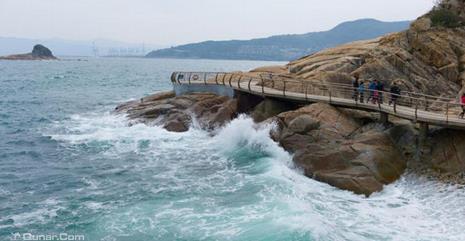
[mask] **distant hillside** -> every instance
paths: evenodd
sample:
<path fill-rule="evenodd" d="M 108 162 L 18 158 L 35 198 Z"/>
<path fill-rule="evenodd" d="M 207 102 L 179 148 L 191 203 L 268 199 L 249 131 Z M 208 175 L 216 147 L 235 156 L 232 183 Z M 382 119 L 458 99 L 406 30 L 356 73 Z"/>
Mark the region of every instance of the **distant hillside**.
<path fill-rule="evenodd" d="M 362 19 L 349 22 L 345 22 L 328 31 L 307 33 L 306 34 L 281 35 L 264 38 L 249 40 L 211 41 L 185 45 L 164 49 L 152 51 L 145 57 L 154 58 L 192 58 L 215 59 L 232 59 L 255 60 L 280 60 L 287 61 L 295 59 L 323 49 L 354 41 L 375 38 L 393 32 L 403 31 L 409 27 L 410 21 L 392 22 L 384 22 L 372 19 Z"/>
<path fill-rule="evenodd" d="M 60 39 L 56 38 L 52 39 L 32 39 L 8 37 L 0 37 L 0 55 L 7 55 L 30 52 L 31 46 L 41 43 L 52 49 L 56 56 L 92 56 L 96 55 L 103 56 L 114 55 L 116 56 L 121 55 L 125 56 L 132 55 L 142 56 L 148 53 L 150 50 L 162 48 L 162 46 L 145 44 L 145 46 L 141 43 L 128 43 L 117 41 L 102 39 L 84 41 Z"/>

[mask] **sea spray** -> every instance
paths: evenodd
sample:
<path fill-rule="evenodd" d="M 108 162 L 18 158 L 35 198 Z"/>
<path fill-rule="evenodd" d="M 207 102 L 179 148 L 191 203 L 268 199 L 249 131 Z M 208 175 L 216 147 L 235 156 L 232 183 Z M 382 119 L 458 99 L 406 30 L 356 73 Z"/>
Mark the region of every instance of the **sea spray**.
<path fill-rule="evenodd" d="M 141 124 L 129 126 L 124 118 L 107 114 L 92 113 L 85 115 L 73 115 L 68 121 L 54 124 L 56 129 L 62 124 L 61 133 L 51 136 L 69 147 L 85 145 L 88 151 L 99 145 L 109 145 L 109 149 L 94 149 L 94 154 L 120 159 L 135 154 L 139 156 L 139 161 L 119 167 L 115 166 L 114 170 L 106 173 L 116 175 L 125 169 L 134 169 L 134 174 L 145 175 L 152 173 L 152 178 L 143 177 L 136 186 L 154 180 L 152 198 L 142 202 L 137 202 L 124 209 L 112 211 L 109 215 L 98 220 L 97 226 L 105 226 L 108 237 L 119 237 L 119 230 L 129 230 L 128 222 L 134 216 L 141 216 L 148 220 L 150 227 L 138 222 L 140 232 L 162 238 L 175 238 L 171 235 L 199 240 L 208 239 L 248 240 L 253 239 L 278 240 L 289 238 L 299 240 L 390 240 L 415 239 L 419 231 L 426 240 L 435 240 L 444 235 L 433 230 L 437 227 L 456 238 L 461 238 L 458 224 L 453 227 L 443 223 L 456 218 L 446 210 L 438 212 L 449 206 L 460 212 L 465 208 L 456 205 L 456 200 L 465 201 L 465 194 L 460 190 L 425 180 L 419 181 L 417 176 L 408 175 L 369 198 L 342 191 L 306 177 L 292 163 L 292 156 L 270 138 L 270 132 L 274 127 L 273 123 L 257 124 L 249 117 L 244 114 L 215 131 L 213 135 L 194 126 L 187 133 L 170 133 L 157 126 L 148 126 Z M 86 176 L 85 181 L 93 184 L 80 191 L 93 191 L 110 187 L 105 181 Z M 108 210 L 107 206 L 97 200 L 91 200 L 82 204 L 94 212 Z M 167 193 L 170 201 L 160 201 Z M 269 231 L 269 227 L 275 227 L 273 231 Z M 221 218 L 212 219 L 213 215 Z"/>
<path fill-rule="evenodd" d="M 225 155 L 252 162 L 262 158 L 267 158 L 268 160 L 279 160 L 290 165 L 291 163 L 291 156 L 286 152 L 275 142 L 270 137 L 270 133 L 272 129 L 276 127 L 274 123 L 256 124 L 253 119 L 245 115 L 241 115 L 222 128 L 221 128 L 215 138 L 217 146 Z"/>

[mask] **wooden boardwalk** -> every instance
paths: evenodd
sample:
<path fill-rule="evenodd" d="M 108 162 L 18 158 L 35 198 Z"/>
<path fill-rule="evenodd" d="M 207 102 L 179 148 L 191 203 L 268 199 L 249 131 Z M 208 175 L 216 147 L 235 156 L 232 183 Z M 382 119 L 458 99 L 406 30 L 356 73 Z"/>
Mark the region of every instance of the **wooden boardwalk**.
<path fill-rule="evenodd" d="M 270 75 L 257 77 L 246 73 L 221 73 L 199 72 L 174 72 L 171 77 L 172 84 L 185 85 L 215 85 L 226 86 L 240 92 L 248 93 L 256 96 L 267 97 L 302 103 L 325 103 L 339 107 L 369 111 L 390 115 L 409 120 L 416 123 L 420 123 L 454 129 L 465 129 L 465 120 L 457 117 L 461 111 L 461 105 L 456 99 L 410 92 L 403 92 L 398 96 L 398 100 L 392 105 L 388 104 L 391 94 L 387 92 L 379 92 L 383 103 L 371 101 L 367 103 L 366 99 L 370 94 L 369 90 L 364 93 L 365 101 L 361 102 L 359 99 L 353 98 L 354 90 L 350 85 L 344 84 L 324 84 L 317 82 L 281 78 Z"/>

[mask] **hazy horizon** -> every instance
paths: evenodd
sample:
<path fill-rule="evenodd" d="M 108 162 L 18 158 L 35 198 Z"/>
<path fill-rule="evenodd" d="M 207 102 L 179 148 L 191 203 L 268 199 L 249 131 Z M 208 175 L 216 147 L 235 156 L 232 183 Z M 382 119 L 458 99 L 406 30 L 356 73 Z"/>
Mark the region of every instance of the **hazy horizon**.
<path fill-rule="evenodd" d="M 7 37 L 38 39 L 52 39 L 56 38 L 69 40 L 86 41 L 97 39 L 106 39 L 130 43 L 142 43 L 168 46 L 212 40 L 249 39 L 282 34 L 295 34 L 328 30 L 342 22 L 366 18 L 372 18 L 383 21 L 397 21 L 412 20 L 428 11 L 433 5 L 433 0 L 411 0 L 407 2 L 399 0 L 380 0 L 375 2 L 358 0 L 328 0 L 324 2 L 299 0 L 273 0 L 265 1 L 225 0 L 221 1 L 201 0 L 195 2 L 184 0 L 175 0 L 168 2 L 157 0 L 136 0 L 129 3 L 123 0 L 102 0 L 98 1 L 86 0 L 75 1 L 71 0 L 0 0 L 0 20 L 2 24 L 0 36 Z"/>

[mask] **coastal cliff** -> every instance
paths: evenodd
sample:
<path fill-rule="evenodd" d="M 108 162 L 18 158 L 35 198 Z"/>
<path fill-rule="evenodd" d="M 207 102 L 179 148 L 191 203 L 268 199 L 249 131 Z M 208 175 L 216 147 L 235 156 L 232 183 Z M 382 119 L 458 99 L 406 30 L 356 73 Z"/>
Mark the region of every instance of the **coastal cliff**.
<path fill-rule="evenodd" d="M 173 92 L 158 94 L 124 104 L 116 108 L 116 112 L 127 115 L 132 122 L 162 125 L 168 130 L 181 132 L 188 130 L 194 120 L 198 120 L 200 127 L 209 130 L 224 125 L 241 113 L 249 114 L 257 122 L 274 123 L 278 126 L 270 135 L 286 150 L 294 155 L 294 162 L 309 177 L 339 188 L 368 196 L 383 189 L 383 185 L 396 181 L 406 170 L 448 181 L 464 182 L 462 176 L 465 171 L 465 132 L 433 127 L 426 136 L 421 135 L 416 124 L 395 118 L 390 123 L 378 124 L 379 115 L 362 111 L 347 110 L 324 104 L 298 105 L 270 99 L 261 100 L 223 97 L 208 93 L 194 93 L 176 97 Z M 398 83 L 403 91 L 418 92 L 455 98 L 465 90 L 465 0 L 445 0 L 427 14 L 415 20 L 407 31 L 388 35 L 377 39 L 357 42 L 322 51 L 291 62 L 285 66 L 264 67 L 253 70 L 250 74 L 255 75 L 272 73 L 282 79 L 299 79 L 313 82 L 350 84 L 355 74 L 363 80 L 377 79 L 389 86 L 394 82 Z"/>
<path fill-rule="evenodd" d="M 433 95 L 458 96 L 465 80 L 465 28 L 463 24 L 465 3 L 461 0 L 442 1 L 443 2 L 430 12 L 414 21 L 408 30 L 371 40 L 356 42 L 321 51 L 291 62 L 284 68 L 274 68 L 274 72 L 285 77 L 329 83 L 350 83 L 354 75 L 359 75 L 361 80 L 376 79 L 381 80 L 388 86 L 393 82 L 397 80 L 404 91 L 420 92 Z M 254 72 L 260 72 L 264 69 L 258 69 Z"/>
<path fill-rule="evenodd" d="M 19 54 L 0 57 L 0 60 L 55 60 L 57 59 L 53 54 L 51 50 L 46 47 L 42 45 L 39 44 L 34 46 L 32 51 L 31 53 L 23 54 Z"/>

